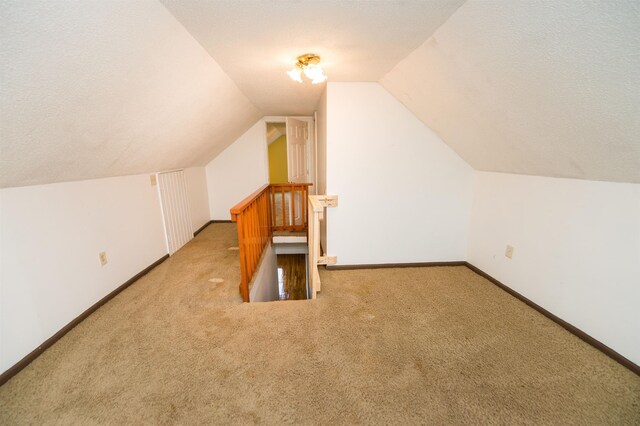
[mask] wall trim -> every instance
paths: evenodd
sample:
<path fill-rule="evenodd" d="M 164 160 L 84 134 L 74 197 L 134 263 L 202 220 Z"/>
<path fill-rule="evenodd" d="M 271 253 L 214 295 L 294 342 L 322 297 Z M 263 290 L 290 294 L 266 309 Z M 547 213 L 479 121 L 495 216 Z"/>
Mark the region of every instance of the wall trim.
<path fill-rule="evenodd" d="M 327 265 L 326 270 L 348 270 L 421 267 L 456 266 L 465 266 L 475 273 L 481 276 L 512 296 L 516 298 L 556 323 L 585 342 L 597 349 L 634 373 L 640 376 L 640 366 L 576 327 L 558 317 L 520 294 L 470 263 L 465 261 L 452 261 L 448 262 L 431 262 L 409 263 L 381 264 L 337 265 Z M 4 384 L 75 327 L 99 308 L 114 297 L 167 259 L 170 255 L 166 254 L 97 302 L 44 342 L 34 350 L 0 375 L 0 386 Z M 228 223 L 232 221 L 216 221 L 212 220 L 199 229 L 198 233 L 212 223 Z"/>
<path fill-rule="evenodd" d="M 211 224 L 213 223 L 212 219 L 204 224 L 194 232 L 193 231 L 193 236 L 195 237 L 207 227 Z"/>
<path fill-rule="evenodd" d="M 369 264 L 343 265 L 327 265 L 326 269 L 331 271 L 336 270 L 346 270 L 369 269 L 422 267 L 455 266 L 465 266 L 475 273 L 481 276 L 504 291 L 527 305 L 562 327 L 566 330 L 628 369 L 640 377 L 640 366 L 578 328 L 560 318 L 524 296 L 499 281 L 467 261 L 450 261 L 448 262 L 431 262 L 409 263 Z"/>
<path fill-rule="evenodd" d="M 640 366 L 625 357 L 606 345 L 592 337 L 583 331 L 550 312 L 499 281 L 470 263 L 464 262 L 468 268 L 527 305 L 553 321 L 574 335 L 611 358 L 640 377 Z"/>
<path fill-rule="evenodd" d="M 41 344 L 38 347 L 0 375 L 0 387 L 18 373 L 70 331 L 99 308 L 114 297 L 167 259 L 170 255 L 166 254 L 108 294 L 86 310 L 81 314 Z"/>
<path fill-rule="evenodd" d="M 326 270 L 347 270 L 370 269 L 400 268 L 425 267 L 452 266 L 466 266 L 466 261 L 443 261 L 441 262 L 429 262 L 407 263 L 395 263 L 373 264 L 364 264 L 342 265 L 327 265 Z"/>
<path fill-rule="evenodd" d="M 232 220 L 210 220 L 203 225 L 197 230 L 193 233 L 194 238 L 195 237 L 207 227 L 212 224 L 219 223 L 233 223 Z"/>

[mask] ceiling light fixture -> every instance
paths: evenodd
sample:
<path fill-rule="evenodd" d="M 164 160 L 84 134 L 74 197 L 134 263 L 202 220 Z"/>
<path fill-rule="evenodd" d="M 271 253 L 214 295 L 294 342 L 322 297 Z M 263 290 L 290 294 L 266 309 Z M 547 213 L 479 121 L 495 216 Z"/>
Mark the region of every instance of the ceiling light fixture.
<path fill-rule="evenodd" d="M 306 54 L 298 57 L 294 67 L 286 73 L 295 81 L 301 83 L 303 82 L 301 76 L 303 72 L 307 78 L 311 79 L 313 84 L 318 84 L 327 80 L 320 65 L 320 57 L 315 54 Z"/>

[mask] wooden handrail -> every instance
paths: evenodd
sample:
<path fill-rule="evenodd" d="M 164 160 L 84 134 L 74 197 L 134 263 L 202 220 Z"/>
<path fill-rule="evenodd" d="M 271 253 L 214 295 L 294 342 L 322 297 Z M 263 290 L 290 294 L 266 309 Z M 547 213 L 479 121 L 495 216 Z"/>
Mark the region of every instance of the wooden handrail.
<path fill-rule="evenodd" d="M 293 184 L 280 184 L 264 185 L 230 209 L 231 219 L 237 223 L 238 240 L 241 274 L 240 292 L 244 301 L 249 303 L 249 284 L 258 265 L 265 247 L 271 240 L 274 230 L 307 230 L 307 213 L 304 207 L 308 192 L 309 183 L 295 183 Z M 275 195 L 277 191 L 281 196 L 281 208 L 283 224 L 279 225 L 276 216 L 275 206 L 276 208 Z M 300 212 L 300 220 L 296 221 L 296 211 Z M 285 205 L 288 199 L 290 210 Z M 290 214 L 292 220 L 287 223 Z M 288 198 L 284 194 L 289 194 Z"/>
<path fill-rule="evenodd" d="M 271 185 L 266 184 L 264 185 L 231 208 L 230 211 L 232 217 L 232 221 L 237 214 L 239 214 L 247 208 L 254 200 L 263 191 Z"/>
<path fill-rule="evenodd" d="M 271 210 L 269 200 L 270 189 L 269 185 L 265 185 L 239 203 L 230 210 L 232 221 L 237 223 L 238 243 L 240 259 L 241 275 L 240 292 L 244 301 L 249 303 L 249 284 L 257 267 L 265 247 L 270 242 L 272 234 L 271 223 Z"/>

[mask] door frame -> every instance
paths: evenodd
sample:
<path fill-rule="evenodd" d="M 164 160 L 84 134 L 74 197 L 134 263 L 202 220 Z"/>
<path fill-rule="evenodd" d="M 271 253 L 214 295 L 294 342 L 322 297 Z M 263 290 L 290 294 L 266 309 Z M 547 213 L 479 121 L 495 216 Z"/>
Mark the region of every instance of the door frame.
<path fill-rule="evenodd" d="M 267 123 L 282 123 L 286 124 L 286 118 L 293 118 L 307 123 L 307 138 L 306 142 L 307 148 L 307 168 L 308 172 L 307 177 L 307 182 L 314 184 L 310 189 L 310 194 L 315 194 L 317 190 L 317 186 L 315 177 L 316 167 L 316 156 L 315 149 L 316 145 L 315 138 L 315 120 L 313 116 L 266 116 L 262 118 L 263 124 L 263 133 L 265 152 L 265 158 L 267 174 L 267 178 L 266 182 L 269 182 L 269 168 L 268 151 L 267 128 Z M 287 157 L 288 155 L 288 148 L 287 150 Z M 288 163 L 288 156 L 287 158 L 287 165 Z"/>

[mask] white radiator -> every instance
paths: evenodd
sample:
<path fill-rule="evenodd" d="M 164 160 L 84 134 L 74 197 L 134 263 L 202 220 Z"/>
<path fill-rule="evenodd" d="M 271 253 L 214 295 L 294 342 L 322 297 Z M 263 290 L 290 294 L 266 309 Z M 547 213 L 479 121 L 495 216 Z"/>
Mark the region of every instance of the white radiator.
<path fill-rule="evenodd" d="M 183 170 L 158 173 L 157 178 L 163 218 L 167 248 L 169 255 L 173 255 L 180 248 L 193 238 L 193 232 L 187 192 L 187 188 L 185 176 Z"/>

